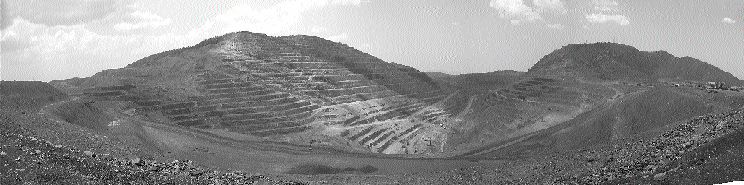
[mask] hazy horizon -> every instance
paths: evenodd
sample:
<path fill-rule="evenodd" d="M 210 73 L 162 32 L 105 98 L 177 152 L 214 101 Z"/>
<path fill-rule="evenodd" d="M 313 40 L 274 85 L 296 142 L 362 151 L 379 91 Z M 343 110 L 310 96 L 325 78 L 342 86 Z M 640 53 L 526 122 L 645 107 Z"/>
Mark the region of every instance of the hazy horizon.
<path fill-rule="evenodd" d="M 71 0 L 49 1 L 30 1 L 2 0 L 0 80 L 51 80 L 90 76 L 105 69 L 120 68 L 141 58 L 164 51 L 193 45 L 208 38 L 238 31 L 247 31 L 275 36 L 292 35 L 312 35 L 343 43 L 387 61 L 411 66 L 425 72 L 442 72 L 451 74 L 478 73 L 505 70 L 525 71 L 545 55 L 567 44 L 605 42 L 614 42 L 630 45 L 644 51 L 664 50 L 678 57 L 690 56 L 711 64 L 740 78 L 744 79 L 744 51 L 744 1 L 729 0 L 701 1 L 688 0 L 684 1 L 562 0 L 489 0 L 465 2 L 435 1 L 391 1 L 327 0 L 309 1 L 291 0 L 198 2 L 126 0 L 108 1 L 77 1 Z"/>

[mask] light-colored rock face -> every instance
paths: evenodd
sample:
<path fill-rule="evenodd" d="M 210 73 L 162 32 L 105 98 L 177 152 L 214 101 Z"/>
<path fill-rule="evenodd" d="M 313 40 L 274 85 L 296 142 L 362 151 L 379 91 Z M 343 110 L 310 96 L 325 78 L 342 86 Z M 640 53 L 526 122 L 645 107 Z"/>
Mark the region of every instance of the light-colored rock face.
<path fill-rule="evenodd" d="M 215 68 L 229 78 L 212 79 L 206 78 L 201 82 L 212 95 L 225 100 L 225 96 L 235 96 L 234 89 L 256 88 L 244 92 L 253 92 L 263 90 L 265 94 L 255 94 L 250 97 L 278 95 L 260 100 L 268 102 L 277 101 L 275 108 L 246 112 L 234 111 L 248 108 L 261 107 L 250 104 L 230 103 L 222 103 L 214 110 L 228 113 L 222 116 L 223 121 L 230 120 L 228 129 L 238 132 L 262 136 L 285 135 L 305 135 L 298 138 L 323 138 L 323 136 L 346 140 L 346 145 L 359 149 L 380 153 L 431 153 L 436 143 L 441 143 L 442 127 L 435 122 L 446 118 L 444 111 L 430 105 L 444 97 L 437 87 L 415 78 L 417 71 L 407 68 L 395 66 L 341 44 L 329 42 L 318 38 L 301 36 L 273 39 L 266 37 L 248 37 L 231 35 L 212 50 L 223 59 L 223 63 Z M 241 81 L 251 84 L 250 86 L 221 88 L 220 84 L 236 83 Z M 255 121 L 266 119 L 259 115 L 270 115 L 272 120 L 255 127 Z M 212 83 L 221 80 L 233 80 L 227 83 Z M 241 101 L 233 99 L 238 97 L 229 97 L 228 100 Z M 286 121 L 278 123 L 274 120 Z"/>

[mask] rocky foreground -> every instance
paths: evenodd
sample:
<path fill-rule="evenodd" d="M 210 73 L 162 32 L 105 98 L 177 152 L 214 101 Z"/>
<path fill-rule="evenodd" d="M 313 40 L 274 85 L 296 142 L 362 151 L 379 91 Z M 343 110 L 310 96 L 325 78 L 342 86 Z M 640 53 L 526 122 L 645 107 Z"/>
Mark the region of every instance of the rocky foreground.
<path fill-rule="evenodd" d="M 23 128 L 18 124 L 10 122 L 4 122 L 0 131 L 0 180 L 0 184 L 34 184 L 38 183 L 45 184 L 304 184 L 296 182 L 276 180 L 266 176 L 237 171 L 229 172 L 222 172 L 197 166 L 190 161 L 184 161 L 160 162 L 138 158 L 126 159 L 112 157 L 106 154 L 101 154 L 88 150 L 83 150 L 60 144 L 55 144 L 35 137 L 33 132 Z"/>
<path fill-rule="evenodd" d="M 354 183 L 371 184 L 447 184 L 454 183 L 477 184 L 644 184 L 710 184 L 744 179 L 744 143 L 744 111 L 738 110 L 724 113 L 700 116 L 675 126 L 653 138 L 626 140 L 604 146 L 506 161 L 500 166 L 477 166 L 455 170 L 430 173 L 416 173 L 401 175 L 358 175 L 274 176 L 232 171 L 228 172 L 201 167 L 189 161 L 160 162 L 137 158 L 123 158 L 96 152 L 96 148 L 85 149 L 73 143 L 53 143 L 36 137 L 36 133 L 26 125 L 4 118 L 0 134 L 0 184 L 49 183 L 76 184 L 299 184 L 307 183 L 340 184 Z"/>
<path fill-rule="evenodd" d="M 595 168 L 591 168 L 590 172 L 577 177 L 562 178 L 557 182 L 566 181 L 574 181 L 582 183 L 595 183 L 599 182 L 620 183 L 628 183 L 642 181 L 648 181 L 665 182 L 675 184 L 706 183 L 718 183 L 736 179 L 740 180 L 744 179 L 744 167 L 725 169 L 733 174 L 740 174 L 736 176 L 723 176 L 728 174 L 701 174 L 710 176 L 721 175 L 717 182 L 712 182 L 681 175 L 697 169 L 708 163 L 714 162 L 722 156 L 720 152 L 713 153 L 707 152 L 711 147 L 724 146 L 727 139 L 738 137 L 743 134 L 741 128 L 744 127 L 744 112 L 740 110 L 718 114 L 701 116 L 682 124 L 678 125 L 672 130 L 664 132 L 661 136 L 648 140 L 642 140 L 613 146 L 608 150 L 583 151 L 576 157 L 583 158 L 590 164 L 600 164 Z M 741 153 L 740 148 L 739 151 L 728 150 L 729 153 Z M 696 172 L 698 174 L 712 172 L 705 170 Z M 739 157 L 738 162 L 744 160 Z"/>
<path fill-rule="evenodd" d="M 655 138 L 627 140 L 604 146 L 514 160 L 498 166 L 481 166 L 407 178 L 407 182 L 426 184 L 462 183 L 467 184 L 707 184 L 722 183 L 744 179 L 744 111 L 738 110 L 724 113 L 704 115 L 677 125 Z"/>

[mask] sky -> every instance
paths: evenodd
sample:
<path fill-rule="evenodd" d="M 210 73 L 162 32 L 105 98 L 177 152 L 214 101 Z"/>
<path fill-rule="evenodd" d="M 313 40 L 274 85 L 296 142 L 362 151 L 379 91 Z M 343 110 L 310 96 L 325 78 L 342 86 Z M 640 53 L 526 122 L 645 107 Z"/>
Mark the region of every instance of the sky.
<path fill-rule="evenodd" d="M 679 57 L 688 56 L 700 59 L 744 79 L 744 0 L 491 0 L 469 1 L 434 0 L 296 0 L 228 1 L 134 0 L 0 0 L 0 80 L 38 80 L 45 81 L 89 76 L 106 69 L 120 68 L 139 59 L 159 52 L 193 45 L 208 38 L 238 31 L 248 31 L 276 36 L 291 35 L 312 35 L 343 43 L 387 61 L 411 66 L 423 71 L 435 71 L 455 74 L 509 70 L 525 71 L 545 55 L 563 46 L 576 43 L 613 42 L 628 44 L 645 51 L 664 50 Z"/>

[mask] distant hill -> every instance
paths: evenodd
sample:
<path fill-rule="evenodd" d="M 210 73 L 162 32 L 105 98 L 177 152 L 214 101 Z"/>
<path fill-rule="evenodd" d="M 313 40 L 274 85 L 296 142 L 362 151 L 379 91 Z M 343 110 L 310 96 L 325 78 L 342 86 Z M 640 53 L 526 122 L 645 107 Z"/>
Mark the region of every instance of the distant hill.
<path fill-rule="evenodd" d="M 498 71 L 483 73 L 474 73 L 455 75 L 429 75 L 434 79 L 440 83 L 447 87 L 459 89 L 467 89 L 471 91 L 478 89 L 490 89 L 507 86 L 519 80 L 526 72 L 522 72 L 510 70 L 501 70 L 503 71 Z"/>
<path fill-rule="evenodd" d="M 425 74 L 431 78 L 444 78 L 454 76 L 452 75 L 447 73 L 439 72 L 424 72 Z"/>
<path fill-rule="evenodd" d="M 725 82 L 731 84 L 741 84 L 741 81 L 731 74 L 705 62 L 689 57 L 676 57 L 664 51 L 648 52 L 639 50 L 631 46 L 612 43 L 595 43 L 593 44 L 571 44 L 563 47 L 545 56 L 529 69 L 528 75 L 564 77 L 577 77 L 589 80 L 603 80 L 650 81 L 668 80 L 683 81 L 708 81 Z"/>
<path fill-rule="evenodd" d="M 62 99 L 67 97 L 67 95 L 49 84 L 45 82 L 35 81 L 0 81 L 0 107 L 19 108 L 21 109 L 32 108 Z"/>

